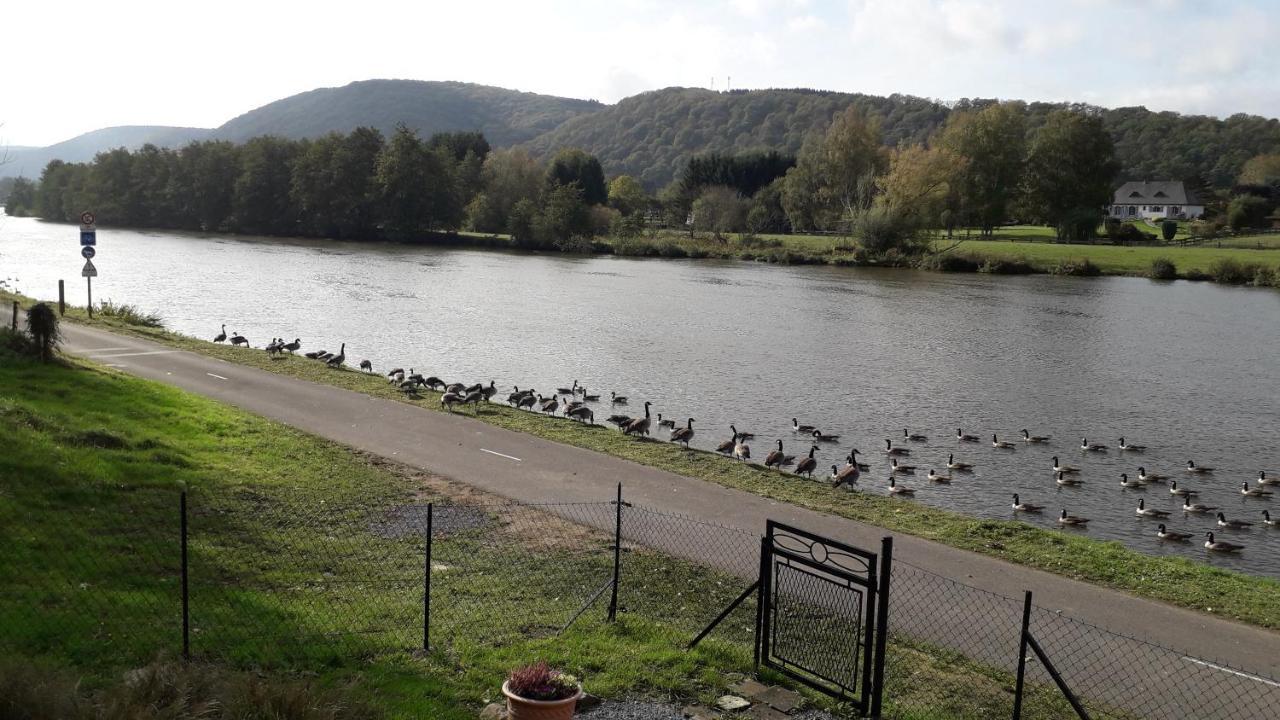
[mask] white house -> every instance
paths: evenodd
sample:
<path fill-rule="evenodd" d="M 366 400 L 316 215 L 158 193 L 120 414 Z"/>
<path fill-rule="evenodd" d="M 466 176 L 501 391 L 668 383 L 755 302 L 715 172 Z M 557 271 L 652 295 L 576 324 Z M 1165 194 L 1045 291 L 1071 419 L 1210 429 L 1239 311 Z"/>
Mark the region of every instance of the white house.
<path fill-rule="evenodd" d="M 1112 204 L 1108 209 L 1109 217 L 1121 219 L 1155 219 L 1159 218 L 1182 219 L 1195 219 L 1202 216 L 1205 208 L 1202 201 L 1180 181 L 1134 181 L 1123 184 L 1115 193 Z"/>

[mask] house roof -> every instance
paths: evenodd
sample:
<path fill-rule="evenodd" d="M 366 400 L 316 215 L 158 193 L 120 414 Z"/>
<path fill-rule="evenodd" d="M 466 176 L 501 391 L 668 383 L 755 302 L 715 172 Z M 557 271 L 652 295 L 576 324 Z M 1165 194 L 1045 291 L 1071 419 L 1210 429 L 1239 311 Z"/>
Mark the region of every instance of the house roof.
<path fill-rule="evenodd" d="M 1188 191 L 1182 181 L 1132 181 L 1123 184 L 1114 194 L 1113 204 L 1201 205 L 1202 203 L 1193 191 Z"/>

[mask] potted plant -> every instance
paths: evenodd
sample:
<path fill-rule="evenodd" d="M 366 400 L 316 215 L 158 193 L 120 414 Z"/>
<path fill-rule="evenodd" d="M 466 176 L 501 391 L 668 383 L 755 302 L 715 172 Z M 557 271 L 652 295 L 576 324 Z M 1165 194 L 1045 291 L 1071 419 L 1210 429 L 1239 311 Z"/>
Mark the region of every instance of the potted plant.
<path fill-rule="evenodd" d="M 577 702 L 583 693 L 580 685 L 573 676 L 550 668 L 545 661 L 512 670 L 502 688 L 507 701 L 508 720 L 570 720 L 575 710 Z"/>

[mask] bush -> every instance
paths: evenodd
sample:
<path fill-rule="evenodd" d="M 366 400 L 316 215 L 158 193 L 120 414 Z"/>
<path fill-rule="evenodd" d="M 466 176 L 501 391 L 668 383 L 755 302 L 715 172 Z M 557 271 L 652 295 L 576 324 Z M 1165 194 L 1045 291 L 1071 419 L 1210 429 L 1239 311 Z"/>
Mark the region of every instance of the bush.
<path fill-rule="evenodd" d="M 1088 258 L 1074 260 L 1064 260 L 1060 261 L 1050 268 L 1050 274 L 1086 277 L 1093 277 L 1101 275 L 1101 270 L 1093 263 Z"/>
<path fill-rule="evenodd" d="M 1256 265 L 1242 263 L 1231 258 L 1223 258 L 1214 262 L 1209 271 L 1209 276 L 1217 283 L 1238 285 L 1252 282 L 1255 275 Z"/>
<path fill-rule="evenodd" d="M 977 272 L 981 264 L 976 258 L 966 255 L 947 253 L 928 255 L 921 260 L 918 266 L 922 269 L 945 272 Z"/>
<path fill-rule="evenodd" d="M 39 357 L 45 362 L 51 361 L 54 353 L 61 340 L 59 324 L 59 318 L 55 311 L 47 303 L 38 303 L 27 311 L 27 332 L 37 347 Z"/>
<path fill-rule="evenodd" d="M 977 271 L 983 273 L 1006 275 L 1025 274 L 1032 274 L 1036 272 L 1032 266 L 1023 260 L 1009 257 L 987 257 Z"/>
<path fill-rule="evenodd" d="M 163 327 L 162 319 L 156 314 L 141 311 L 136 306 L 122 303 L 117 305 L 110 300 L 103 300 L 96 311 L 103 317 L 114 318 L 127 324 L 146 327 L 158 328 Z"/>
<path fill-rule="evenodd" d="M 1213 279 L 1211 275 L 1199 269 L 1193 269 L 1184 273 L 1183 277 L 1187 280 L 1192 281 L 1208 281 Z"/>
<path fill-rule="evenodd" d="M 1178 222 L 1171 220 L 1166 220 L 1161 224 L 1162 238 L 1167 242 L 1174 240 L 1178 229 Z"/>
<path fill-rule="evenodd" d="M 1161 257 L 1152 261 L 1148 275 L 1150 278 L 1160 280 L 1173 280 L 1178 278 L 1176 265 L 1171 259 Z"/>
<path fill-rule="evenodd" d="M 579 691 L 576 679 L 572 676 L 550 668 L 544 660 L 532 665 L 512 670 L 507 678 L 507 689 L 513 694 L 529 700 L 548 701 L 564 700 L 576 696 Z"/>

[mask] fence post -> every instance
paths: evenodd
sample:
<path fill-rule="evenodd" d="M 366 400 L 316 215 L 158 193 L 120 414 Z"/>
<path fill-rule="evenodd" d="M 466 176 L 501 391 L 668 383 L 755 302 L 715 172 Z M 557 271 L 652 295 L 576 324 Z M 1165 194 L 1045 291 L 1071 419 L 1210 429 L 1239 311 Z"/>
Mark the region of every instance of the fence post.
<path fill-rule="evenodd" d="M 187 494 L 185 490 L 180 493 L 181 561 L 181 599 L 182 621 L 182 654 L 184 660 L 190 661 L 190 632 L 189 609 L 188 534 Z"/>
<path fill-rule="evenodd" d="M 19 304 L 17 300 L 14 300 L 12 310 L 12 329 L 17 332 L 18 326 Z"/>
<path fill-rule="evenodd" d="M 873 678 L 871 691 L 870 716 L 874 718 L 880 718 L 882 710 L 882 699 L 886 658 L 891 576 L 893 552 L 893 536 L 882 537 L 881 564 L 877 586 L 876 629 Z"/>
<path fill-rule="evenodd" d="M 1020 720 L 1021 716 L 1027 649 L 1029 633 L 1029 626 L 1032 603 L 1032 592 L 1028 590 L 1024 596 L 1024 605 L 1021 629 L 1013 713 L 1013 720 Z"/>
<path fill-rule="evenodd" d="M 424 560 L 423 640 L 422 645 L 424 652 L 429 650 L 430 628 L 430 606 L 432 562 L 433 524 L 433 503 L 428 503 Z"/>
<path fill-rule="evenodd" d="M 58 282 L 59 294 L 59 311 L 61 316 L 65 316 L 65 289 L 64 280 L 60 279 Z"/>
<path fill-rule="evenodd" d="M 761 548 L 757 584 L 758 591 L 756 620 L 754 635 L 753 662 L 755 671 L 759 671 L 765 630 L 764 625 L 767 619 L 766 606 L 771 588 L 766 585 L 772 582 L 769 571 L 769 548 L 770 538 L 767 533 L 761 537 L 760 544 Z"/>
<path fill-rule="evenodd" d="M 617 486 L 615 505 L 615 528 L 612 589 L 610 603 L 608 611 L 608 622 L 615 622 L 616 618 L 620 577 L 620 551 L 622 516 L 622 485 L 620 481 Z"/>

